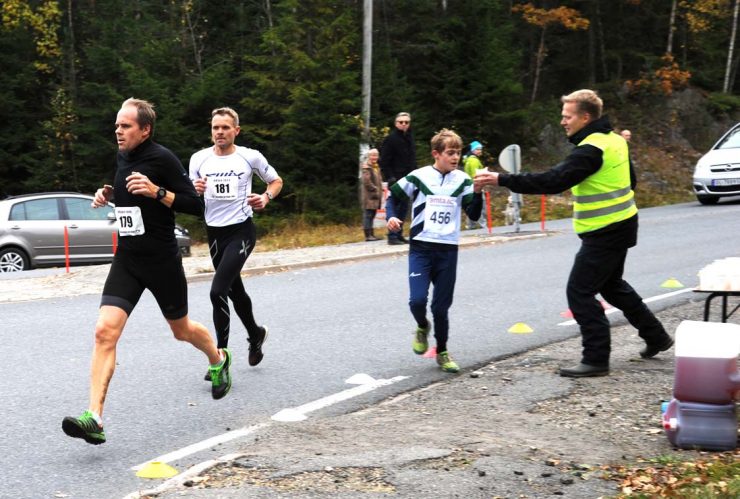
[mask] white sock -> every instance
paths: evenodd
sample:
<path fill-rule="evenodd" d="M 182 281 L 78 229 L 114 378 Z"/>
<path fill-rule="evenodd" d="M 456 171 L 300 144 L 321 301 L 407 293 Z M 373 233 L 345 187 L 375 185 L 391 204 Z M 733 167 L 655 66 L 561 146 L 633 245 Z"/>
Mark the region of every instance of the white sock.
<path fill-rule="evenodd" d="M 226 356 L 225 355 L 222 350 L 219 350 L 220 360 L 220 361 L 215 364 L 209 364 L 213 367 L 217 367 L 222 366 L 225 361 Z"/>
<path fill-rule="evenodd" d="M 90 410 L 89 412 L 90 412 L 94 420 L 101 426 L 103 426 L 102 419 L 96 412 Z"/>

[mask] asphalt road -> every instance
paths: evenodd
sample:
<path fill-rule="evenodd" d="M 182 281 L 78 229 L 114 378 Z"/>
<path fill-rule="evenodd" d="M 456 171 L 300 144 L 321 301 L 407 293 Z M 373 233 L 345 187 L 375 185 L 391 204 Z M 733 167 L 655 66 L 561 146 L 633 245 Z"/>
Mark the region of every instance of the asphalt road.
<path fill-rule="evenodd" d="M 412 355 L 410 345 L 412 322 L 407 306 L 406 258 L 391 257 L 246 278 L 245 282 L 254 302 L 258 322 L 271 326 L 264 362 L 254 369 L 247 366 L 245 334 L 241 326 L 234 324 L 231 342 L 235 355 L 233 391 L 222 401 L 211 400 L 209 384 L 202 380 L 207 362 L 200 352 L 173 340 L 151 297 L 146 294 L 131 318 L 118 348 L 117 369 L 110 388 L 105 415 L 107 443 L 96 447 L 63 436 L 60 422 L 65 415 L 78 415 L 86 408 L 90 350 L 99 297 L 93 295 L 0 305 L 4 359 L 0 381 L 0 402 L 5 428 L 0 437 L 0 467 L 3 471 L 0 497 L 122 497 L 134 491 L 152 487 L 153 482 L 136 477 L 132 467 L 232 430 L 270 422 L 277 412 L 330 396 L 351 387 L 344 381 L 360 372 L 379 379 L 407 378 L 307 416 L 349 411 L 363 405 L 444 378 L 432 360 Z M 557 325 L 566 322 L 564 286 L 578 242 L 565 221 L 547 223 L 552 236 L 461 250 L 455 301 L 451 313 L 450 351 L 463 368 L 470 368 L 495 358 L 578 334 L 574 325 Z M 645 299 L 674 291 L 660 286 L 671 277 L 689 287 L 697 284 L 697 272 L 714 259 L 738 255 L 740 203 L 724 203 L 710 208 L 693 203 L 641 210 L 640 245 L 630 252 L 625 276 Z M 211 327 L 208 282 L 190 286 L 191 316 Z M 169 463 L 180 469 L 229 453 L 230 443 L 214 444 Z M 690 292 L 651 302 L 651 308 L 661 309 L 686 300 Z M 531 334 L 511 334 L 507 329 L 521 321 L 533 329 Z"/>

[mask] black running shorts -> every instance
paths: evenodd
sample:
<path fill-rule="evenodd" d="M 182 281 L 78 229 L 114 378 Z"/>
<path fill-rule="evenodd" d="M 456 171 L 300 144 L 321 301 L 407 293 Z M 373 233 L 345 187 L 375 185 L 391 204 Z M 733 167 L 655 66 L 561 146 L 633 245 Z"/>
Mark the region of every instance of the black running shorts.
<path fill-rule="evenodd" d="M 186 316 L 188 312 L 187 291 L 187 283 L 180 254 L 155 263 L 140 261 L 119 251 L 115 256 L 104 287 L 101 299 L 101 305 L 115 306 L 124 310 L 129 316 L 138 302 L 144 290 L 148 288 L 155 298 L 165 318 L 169 320 L 176 320 Z"/>

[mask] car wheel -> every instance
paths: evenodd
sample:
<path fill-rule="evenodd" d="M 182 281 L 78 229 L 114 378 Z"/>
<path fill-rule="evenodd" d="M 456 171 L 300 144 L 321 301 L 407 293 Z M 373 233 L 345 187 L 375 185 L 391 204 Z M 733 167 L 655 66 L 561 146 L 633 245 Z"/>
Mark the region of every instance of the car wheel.
<path fill-rule="evenodd" d="M 697 200 L 703 205 L 713 205 L 717 204 L 719 200 L 719 196 L 697 196 Z"/>
<path fill-rule="evenodd" d="M 22 250 L 14 248 L 8 248 L 0 250 L 0 273 L 4 273 L 28 270 L 30 267 L 28 258 Z"/>

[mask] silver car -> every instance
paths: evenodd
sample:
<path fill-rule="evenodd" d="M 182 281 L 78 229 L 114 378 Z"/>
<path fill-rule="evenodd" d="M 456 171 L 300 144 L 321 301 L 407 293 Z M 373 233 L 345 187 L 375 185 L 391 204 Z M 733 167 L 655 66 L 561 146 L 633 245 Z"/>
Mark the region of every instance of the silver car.
<path fill-rule="evenodd" d="M 693 178 L 693 187 L 697 198 L 700 203 L 706 205 L 715 204 L 719 201 L 720 197 L 740 195 L 740 122 L 722 136 L 718 142 L 703 156 L 699 160 L 695 167 Z"/>
<path fill-rule="evenodd" d="M 53 192 L 10 197 L 0 201 L 0 273 L 20 271 L 42 266 L 64 265 L 66 261 L 65 248 L 65 227 L 70 264 L 108 263 L 113 259 L 113 246 L 117 241 L 118 227 L 112 205 L 95 209 L 90 206 L 94 196 L 71 192 Z M 187 230 L 178 225 L 175 232 L 182 255 L 190 255 L 191 240 Z"/>

